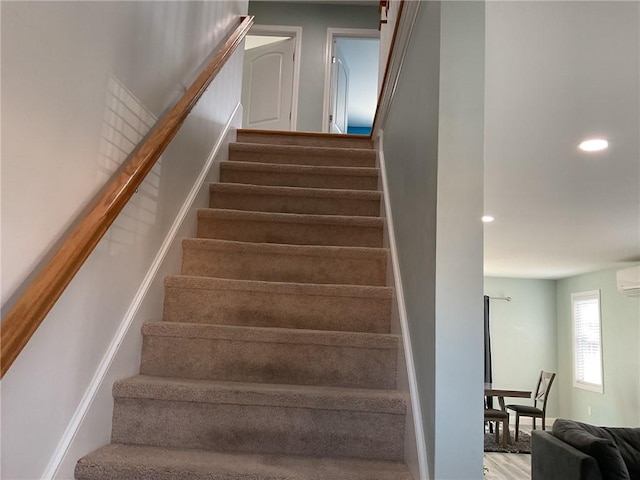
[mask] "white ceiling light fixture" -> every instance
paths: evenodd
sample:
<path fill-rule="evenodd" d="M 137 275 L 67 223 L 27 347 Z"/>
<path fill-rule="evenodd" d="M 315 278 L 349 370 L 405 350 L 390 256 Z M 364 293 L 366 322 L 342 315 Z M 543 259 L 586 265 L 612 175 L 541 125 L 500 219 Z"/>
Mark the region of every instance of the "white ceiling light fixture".
<path fill-rule="evenodd" d="M 482 217 L 482 221 L 485 223 L 490 223 L 494 221 L 495 219 L 494 217 L 489 215 L 486 215 Z"/>
<path fill-rule="evenodd" d="M 587 139 L 579 144 L 579 149 L 586 152 L 591 152 L 600 151 L 608 148 L 608 141 L 604 139 Z"/>

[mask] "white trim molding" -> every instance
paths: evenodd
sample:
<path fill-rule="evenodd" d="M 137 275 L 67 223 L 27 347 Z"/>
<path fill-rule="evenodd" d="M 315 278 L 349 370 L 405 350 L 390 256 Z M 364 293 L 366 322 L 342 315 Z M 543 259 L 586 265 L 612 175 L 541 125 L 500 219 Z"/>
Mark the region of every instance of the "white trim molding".
<path fill-rule="evenodd" d="M 176 217 L 131 303 L 81 400 L 54 451 L 41 477 L 43 479 L 50 479 L 55 478 L 67 453 L 96 397 L 99 390 L 137 314 L 172 244 L 176 240 L 176 236 L 207 176 L 229 132 L 241 111 L 241 103 L 237 104 L 211 151 L 201 171 Z"/>
<path fill-rule="evenodd" d="M 289 35 L 293 37 L 295 45 L 294 50 L 294 74 L 293 83 L 292 102 L 291 131 L 297 131 L 297 122 L 299 98 L 299 89 L 300 67 L 302 59 L 302 26 L 272 25 L 256 25 L 254 24 L 247 35 L 263 35 L 267 36 L 271 35 L 284 36 Z"/>
<path fill-rule="evenodd" d="M 383 131 L 379 130 L 377 141 L 377 149 L 383 196 L 388 232 L 389 246 L 393 271 L 394 283 L 400 322 L 401 331 L 405 357 L 416 439 L 416 444 L 420 479 L 425 480 L 429 479 L 425 437 L 414 360 L 404 296 L 403 286 L 398 255 L 395 238 L 395 232 L 387 181 L 385 160 L 383 146 Z"/>

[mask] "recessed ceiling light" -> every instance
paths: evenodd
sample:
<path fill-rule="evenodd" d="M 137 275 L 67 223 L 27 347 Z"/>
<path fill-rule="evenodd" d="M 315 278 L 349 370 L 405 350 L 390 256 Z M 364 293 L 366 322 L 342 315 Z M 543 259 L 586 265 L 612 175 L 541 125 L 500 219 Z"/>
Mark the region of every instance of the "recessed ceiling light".
<path fill-rule="evenodd" d="M 608 147 L 608 141 L 604 139 L 589 139 L 580 143 L 579 148 L 584 151 L 591 152 L 603 150 Z"/>
<path fill-rule="evenodd" d="M 482 217 L 482 221 L 485 223 L 489 223 L 494 221 L 496 219 L 492 216 L 486 215 Z"/>

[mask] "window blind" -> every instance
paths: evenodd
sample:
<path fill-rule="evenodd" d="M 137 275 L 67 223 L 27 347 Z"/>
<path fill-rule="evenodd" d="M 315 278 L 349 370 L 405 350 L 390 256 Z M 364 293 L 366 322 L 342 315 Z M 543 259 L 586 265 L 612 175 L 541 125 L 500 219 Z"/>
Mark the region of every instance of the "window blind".
<path fill-rule="evenodd" d="M 602 391 L 603 380 L 600 305 L 600 291 L 592 291 L 572 294 L 573 329 L 574 337 L 574 385 L 581 387 L 598 391 Z"/>

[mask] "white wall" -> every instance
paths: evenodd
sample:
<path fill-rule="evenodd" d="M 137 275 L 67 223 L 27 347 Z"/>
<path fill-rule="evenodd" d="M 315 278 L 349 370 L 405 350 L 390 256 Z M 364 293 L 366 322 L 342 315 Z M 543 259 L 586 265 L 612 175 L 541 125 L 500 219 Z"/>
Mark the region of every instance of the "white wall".
<path fill-rule="evenodd" d="M 298 4 L 286 2 L 252 1 L 249 6 L 249 13 L 255 16 L 257 25 L 279 25 L 302 26 L 302 50 L 297 125 L 298 131 L 322 131 L 327 28 L 332 27 L 341 28 L 345 27 L 377 29 L 379 18 L 377 6 L 340 5 L 334 4 Z"/>
<path fill-rule="evenodd" d="M 494 383 L 500 387 L 534 391 L 541 370 L 558 372 L 558 355 L 556 315 L 556 281 L 552 280 L 484 277 L 484 294 L 493 297 L 511 297 L 511 301 L 499 300 L 490 300 L 490 317 L 493 377 Z M 559 377 L 553 383 L 547 407 L 547 415 L 552 418 L 557 417 L 559 409 L 558 393 Z M 507 402 L 532 404 L 532 400 L 514 399 L 507 399 Z M 491 224 L 484 227 L 491 228 Z M 513 414 L 512 421 L 516 421 Z"/>
<path fill-rule="evenodd" d="M 384 131 L 384 153 L 397 246 L 422 413 L 430 478 L 441 479 L 482 478 L 482 351 L 482 208 L 484 88 L 484 4 L 480 2 L 423 2 L 420 8 Z M 478 425 L 477 430 L 470 429 L 469 425 Z"/>
<path fill-rule="evenodd" d="M 139 139 L 118 117 L 137 123 L 127 110 L 111 111 L 118 95 L 143 117 L 159 116 L 181 92 L 203 60 L 248 9 L 245 1 L 217 2 L 19 2 L 2 4 L 2 279 L 2 298 L 5 311 L 32 271 Z M 115 362 L 117 372 L 136 373 L 140 340 L 137 326 L 144 320 L 160 319 L 162 302 L 161 280 L 155 279 L 146 298 L 135 298 L 155 259 L 211 150 L 240 100 L 241 50 L 225 68 L 132 201 L 128 205 L 1 382 L 2 408 L 2 478 L 31 479 L 51 475 L 71 441 L 70 420 L 80 421 L 81 401 L 90 387 L 100 387 L 89 418 L 98 418 L 99 429 L 82 430 L 86 445 L 108 439 L 110 420 L 110 379 L 102 386 L 94 376 L 99 365 L 105 366 L 105 356 L 119 329 L 134 324 L 124 342 L 123 363 Z M 61 478 L 69 478 L 73 457 L 60 472 Z"/>

